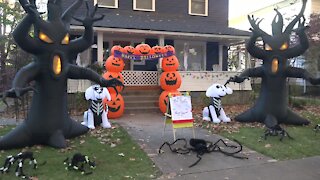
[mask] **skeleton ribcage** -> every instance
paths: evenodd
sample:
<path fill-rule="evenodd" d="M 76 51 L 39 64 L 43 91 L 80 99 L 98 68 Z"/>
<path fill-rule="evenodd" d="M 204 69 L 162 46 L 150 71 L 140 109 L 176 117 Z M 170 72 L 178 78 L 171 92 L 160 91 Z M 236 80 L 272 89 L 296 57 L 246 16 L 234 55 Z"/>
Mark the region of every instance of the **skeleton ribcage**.
<path fill-rule="evenodd" d="M 220 111 L 222 106 L 221 105 L 221 99 L 219 98 L 212 98 L 212 101 L 210 105 L 214 106 L 216 113 L 219 118 L 220 115 Z"/>
<path fill-rule="evenodd" d="M 99 116 L 100 115 L 101 115 L 104 109 L 104 107 L 102 101 L 103 100 L 91 100 L 91 104 L 90 108 L 92 112 Z"/>

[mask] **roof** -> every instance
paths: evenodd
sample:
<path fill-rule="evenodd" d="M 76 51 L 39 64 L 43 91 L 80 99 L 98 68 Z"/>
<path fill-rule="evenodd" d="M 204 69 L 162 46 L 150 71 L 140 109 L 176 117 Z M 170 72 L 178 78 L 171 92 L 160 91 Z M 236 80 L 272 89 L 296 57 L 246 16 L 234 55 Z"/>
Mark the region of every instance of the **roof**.
<path fill-rule="evenodd" d="M 181 17 L 176 17 L 166 18 L 148 15 L 146 16 L 133 16 L 129 14 L 120 13 L 122 14 L 116 14 L 108 13 L 103 20 L 97 22 L 93 25 L 96 27 L 120 28 L 127 29 L 151 30 L 156 31 L 167 31 L 174 32 L 191 33 L 212 34 L 223 35 L 246 36 L 250 36 L 250 32 L 227 27 L 219 26 L 215 26 L 214 23 L 210 24 L 204 21 L 196 21 Z M 72 25 L 81 25 L 81 23 L 72 20 Z"/>

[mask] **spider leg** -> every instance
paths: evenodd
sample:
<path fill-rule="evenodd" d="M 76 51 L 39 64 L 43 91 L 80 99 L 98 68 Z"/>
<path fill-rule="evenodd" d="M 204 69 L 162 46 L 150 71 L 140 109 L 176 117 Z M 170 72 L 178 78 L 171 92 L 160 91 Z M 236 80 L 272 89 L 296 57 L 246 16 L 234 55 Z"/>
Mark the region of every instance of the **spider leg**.
<path fill-rule="evenodd" d="M 160 154 L 162 149 L 164 145 L 167 145 L 171 151 L 177 153 L 182 154 L 186 154 L 190 152 L 190 151 L 187 147 L 187 143 L 186 139 L 182 138 L 181 139 L 177 139 L 172 143 L 164 142 L 160 147 L 158 153 Z M 175 144 L 175 143 L 179 141 L 183 141 L 186 143 L 183 146 L 184 149 L 180 148 L 172 148 L 171 146 Z"/>
<path fill-rule="evenodd" d="M 197 153 L 198 160 L 194 163 L 189 166 L 189 168 L 190 168 L 196 165 L 200 162 L 202 158 L 200 154 Z"/>
<path fill-rule="evenodd" d="M 9 170 L 11 166 L 14 162 L 14 157 L 11 155 L 7 156 L 7 157 L 5 161 L 4 166 L 0 168 L 1 172 L 3 173 L 7 173 Z"/>

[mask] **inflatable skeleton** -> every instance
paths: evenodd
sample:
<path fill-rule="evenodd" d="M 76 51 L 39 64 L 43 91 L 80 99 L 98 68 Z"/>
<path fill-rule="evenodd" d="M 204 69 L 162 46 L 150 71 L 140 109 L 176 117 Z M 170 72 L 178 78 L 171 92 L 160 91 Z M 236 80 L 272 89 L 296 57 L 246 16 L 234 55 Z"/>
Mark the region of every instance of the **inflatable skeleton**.
<path fill-rule="evenodd" d="M 226 122 L 230 122 L 230 118 L 226 116 L 221 104 L 221 98 L 227 95 L 228 94 L 232 94 L 232 89 L 226 86 L 219 84 L 214 84 L 208 88 L 206 92 L 206 96 L 211 98 L 212 101 L 211 101 L 209 106 L 204 108 L 203 111 L 203 120 L 210 121 L 211 121 L 214 123 L 220 123 L 221 121 Z"/>
<path fill-rule="evenodd" d="M 101 87 L 99 86 L 101 85 L 92 85 L 86 90 L 85 95 L 86 100 L 90 101 L 90 106 L 88 110 L 84 112 L 84 121 L 81 123 L 91 129 L 95 129 L 95 126 L 100 125 L 104 128 L 109 128 L 112 126 L 109 122 L 107 116 L 108 109 L 107 105 L 105 110 L 104 107 L 102 100 L 106 97 L 108 101 L 112 100 L 109 92 L 107 88 Z"/>

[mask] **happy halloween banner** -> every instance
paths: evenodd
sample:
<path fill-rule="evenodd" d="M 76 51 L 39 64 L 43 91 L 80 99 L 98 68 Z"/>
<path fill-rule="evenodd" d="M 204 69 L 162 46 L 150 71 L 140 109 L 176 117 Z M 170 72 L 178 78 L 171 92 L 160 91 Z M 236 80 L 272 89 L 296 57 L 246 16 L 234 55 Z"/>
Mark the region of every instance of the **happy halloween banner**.
<path fill-rule="evenodd" d="M 137 55 L 124 53 L 120 51 L 116 50 L 114 52 L 114 56 L 120 58 L 124 59 L 125 60 L 154 60 L 156 59 L 168 57 L 174 55 L 174 53 L 173 51 L 169 51 L 164 53 L 155 54 L 141 55 Z"/>

